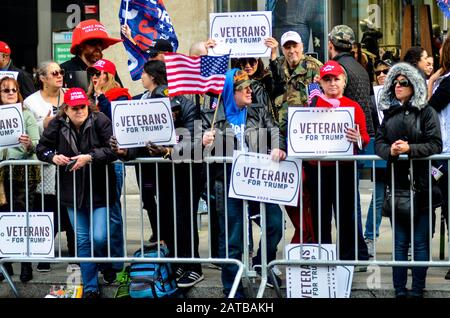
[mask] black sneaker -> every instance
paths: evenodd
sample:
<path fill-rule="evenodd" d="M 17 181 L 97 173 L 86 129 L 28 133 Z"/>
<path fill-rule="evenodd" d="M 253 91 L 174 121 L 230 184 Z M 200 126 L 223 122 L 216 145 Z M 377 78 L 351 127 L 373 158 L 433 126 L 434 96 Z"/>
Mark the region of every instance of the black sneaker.
<path fill-rule="evenodd" d="M 108 285 L 114 283 L 116 279 L 117 275 L 116 270 L 115 270 L 112 268 L 105 268 L 103 272 L 103 279 L 104 283 Z"/>
<path fill-rule="evenodd" d="M 21 282 L 25 282 L 24 283 L 29 281 L 32 280 L 33 277 L 32 270 L 33 272 L 32 268 L 31 263 L 22 263 L 21 266 L 21 271 L 20 278 Z"/>
<path fill-rule="evenodd" d="M 447 280 L 450 280 L 450 269 L 449 269 L 446 274 L 444 278 Z"/>
<path fill-rule="evenodd" d="M 176 268 L 175 272 L 177 282 L 183 275 L 184 275 L 185 271 L 183 268 L 179 267 L 177 268 Z"/>
<path fill-rule="evenodd" d="M 275 277 L 276 283 L 278 287 L 281 287 L 282 283 L 282 282 L 281 278 L 274 274 L 273 275 L 267 274 L 268 278 L 266 286 L 272 288 L 274 288 L 274 282 L 272 278 L 272 276 Z"/>
<path fill-rule="evenodd" d="M 50 263 L 38 263 L 37 267 L 37 271 L 40 272 L 49 272 L 51 269 Z"/>
<path fill-rule="evenodd" d="M 83 298 L 90 299 L 97 299 L 101 298 L 101 296 L 99 292 L 100 291 L 86 291 L 88 292 L 84 293 Z"/>
<path fill-rule="evenodd" d="M 177 280 L 177 283 L 178 287 L 184 288 L 193 286 L 198 283 L 204 279 L 204 275 L 193 271 L 185 271 L 183 275 Z"/>

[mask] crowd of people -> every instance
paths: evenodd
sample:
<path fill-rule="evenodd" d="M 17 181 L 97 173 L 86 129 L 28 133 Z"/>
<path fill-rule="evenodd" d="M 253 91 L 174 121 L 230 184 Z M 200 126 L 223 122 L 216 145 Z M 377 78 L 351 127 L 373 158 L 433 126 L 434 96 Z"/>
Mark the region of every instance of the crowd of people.
<path fill-rule="evenodd" d="M 339 260 L 368 260 L 376 254 L 375 243 L 378 238 L 386 189 L 415 189 L 417 204 L 412 239 L 409 219 L 390 220 L 395 227 L 393 260 L 406 261 L 410 245 L 415 260 L 429 260 L 429 171 L 427 162 L 415 163 L 412 170 L 409 162 L 397 159 L 403 154 L 417 158 L 448 152 L 448 124 L 450 97 L 450 39 L 445 40 L 440 51 L 439 69 L 434 73 L 433 60 L 422 47 L 411 47 L 400 63 L 379 54 L 377 45 L 373 65 L 354 55 L 355 34 L 348 25 L 334 26 L 328 36 L 328 62 L 304 55 L 304 41 L 296 31 L 285 31 L 279 39 L 268 37 L 264 44 L 271 49 L 269 65 L 265 66 L 262 58 L 234 58 L 227 73 L 222 94 L 184 95 L 170 98 L 174 126 L 189 131 L 188 135 L 179 135 L 176 146 L 158 145 L 147 139 L 145 147 L 124 149 L 119 147 L 111 125 L 112 101 L 168 97 L 164 52 L 174 52 L 171 43 L 160 38 L 147 50 L 142 52 L 148 59 L 141 75 L 144 93 L 134 96 L 123 86 L 113 62 L 103 58 L 103 51 L 121 40 L 112 38 L 101 28 L 89 33 L 88 25 L 100 23 L 95 20 L 81 21 L 74 31 L 71 52 L 76 56 L 61 65 L 53 61 L 44 61 L 38 66 L 35 87 L 27 73 L 19 69 L 17 79 L 6 77 L 0 80 L 0 105 L 22 103 L 26 132 L 19 138 L 20 146 L 3 150 L 1 160 L 37 158 L 47 163 L 40 174 L 39 166 L 28 170 L 27 185 L 18 165 L 11 175 L 7 168 L 0 169 L 0 179 L 7 193 L 14 192 L 13 202 L 1 202 L 1 211 L 52 211 L 61 218 L 61 227 L 54 230 L 66 231 L 69 255 L 81 257 L 106 256 L 108 248 L 112 257 L 125 257 L 121 199 L 124 176 L 124 162 L 138 158 L 155 157 L 174 159 L 181 154 L 193 158 L 194 147 L 200 147 L 206 156 L 233 156 L 234 150 L 269 154 L 275 162 L 285 160 L 287 153 L 288 110 L 293 107 L 353 107 L 355 127 L 346 129 L 345 137 L 352 146 L 354 156 L 370 149 L 382 158 L 375 168 L 375 197 L 370 205 L 363 233 L 359 189 L 360 170 L 352 162 L 304 161 L 302 169 L 303 191 L 296 207 L 285 207 L 295 230 L 291 243 L 333 243 L 333 214 L 336 221 Z M 151 227 L 150 242 L 165 241 L 172 257 L 200 258 L 196 213 L 200 198 L 209 195 L 211 224 L 211 257 L 241 259 L 243 252 L 243 200 L 228 197 L 232 164 L 210 164 L 194 163 L 175 162 L 175 165 L 147 163 L 136 164 L 136 174 L 142 194 L 142 206 L 147 212 Z M 99 298 L 98 271 L 102 272 L 105 281 L 112 284 L 124 263 L 100 264 L 83 262 L 80 266 L 85 297 Z M 396 297 L 423 297 L 427 267 L 413 267 L 412 291 L 406 291 L 407 267 L 393 267 L 393 283 Z M 283 231 L 282 210 L 279 205 L 266 203 L 267 263 L 275 259 Z M 174 264 L 179 287 L 191 287 L 204 279 L 201 264 Z M 444 175 L 433 188 L 440 194 L 433 197 L 431 206 L 447 209 L 447 161 L 434 163 Z M 229 294 L 238 270 L 236 265 L 220 264 L 225 297 Z M 6 43 L 0 42 L 0 70 L 15 69 L 10 58 L 12 51 Z M 206 55 L 216 42 L 209 40 L 192 44 L 190 56 Z M 22 263 L 20 280 L 25 283 L 33 278 L 31 263 Z M 261 245 L 252 260 L 257 273 L 261 273 Z M 259 202 L 249 201 L 249 216 L 259 215 Z M 321 93 L 311 99 L 309 88 L 314 82 L 320 85 Z M 86 81 L 72 82 L 66 75 L 84 74 Z M 269 275 L 268 285 L 282 284 L 278 275 Z M 201 122 L 201 137 L 194 134 L 195 122 Z M 49 263 L 39 263 L 37 270 L 50 271 Z M 132 38 L 129 28 L 125 24 L 121 29 L 125 36 Z M 245 297 L 243 287 L 239 285 L 235 297 Z M 11 263 L 5 263 L 8 274 L 14 275 Z M 377 99 L 374 93 L 375 86 L 382 86 Z M 391 184 L 391 171 L 395 171 L 395 183 Z M 0 273 L 0 281 L 6 278 Z"/>

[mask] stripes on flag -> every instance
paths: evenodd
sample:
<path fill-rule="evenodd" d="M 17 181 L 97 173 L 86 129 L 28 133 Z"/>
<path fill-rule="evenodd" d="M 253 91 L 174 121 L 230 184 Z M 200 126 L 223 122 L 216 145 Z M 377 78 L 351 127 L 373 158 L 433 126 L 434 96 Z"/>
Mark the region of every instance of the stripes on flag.
<path fill-rule="evenodd" d="M 182 54 L 174 53 L 165 53 L 165 59 L 169 92 L 169 96 L 174 96 L 182 94 L 203 94 L 207 92 L 211 92 L 218 95 L 222 92 L 225 80 L 225 74 L 228 68 L 229 55 L 219 56 L 202 56 L 190 57 Z"/>
<path fill-rule="evenodd" d="M 312 99 L 316 96 L 321 96 L 322 92 L 321 93 L 321 89 L 318 83 L 312 83 L 308 85 L 308 105 L 312 105 L 311 104 Z"/>

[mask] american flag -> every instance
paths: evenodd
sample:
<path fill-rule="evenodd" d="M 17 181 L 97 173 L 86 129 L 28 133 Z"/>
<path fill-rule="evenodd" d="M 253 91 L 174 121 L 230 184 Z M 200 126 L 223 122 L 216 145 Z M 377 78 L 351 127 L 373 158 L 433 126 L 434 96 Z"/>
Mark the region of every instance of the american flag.
<path fill-rule="evenodd" d="M 221 56 L 202 56 L 190 57 L 182 54 L 174 53 L 165 53 L 165 59 L 169 92 L 169 96 L 174 96 L 182 94 L 203 94 L 207 92 L 211 92 L 218 95 L 222 92 L 225 80 L 225 74 L 228 68 L 229 54 Z"/>
<path fill-rule="evenodd" d="M 308 105 L 312 105 L 311 104 L 312 99 L 316 96 L 320 96 L 322 93 L 321 94 L 321 89 L 318 83 L 312 83 L 308 85 Z"/>

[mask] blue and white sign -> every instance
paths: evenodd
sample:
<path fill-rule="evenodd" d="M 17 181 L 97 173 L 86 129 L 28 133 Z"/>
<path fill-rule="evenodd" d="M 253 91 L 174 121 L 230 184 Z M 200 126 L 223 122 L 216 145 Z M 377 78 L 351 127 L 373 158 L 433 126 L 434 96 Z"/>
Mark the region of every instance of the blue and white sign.
<path fill-rule="evenodd" d="M 0 212 L 0 257 L 54 257 L 54 233 L 53 212 L 28 212 L 28 225 L 27 222 L 27 212 Z"/>
<path fill-rule="evenodd" d="M 234 154 L 229 194 L 230 197 L 247 200 L 286 205 L 293 206 L 297 206 L 301 177 L 301 165 L 300 160 L 289 158 L 283 161 L 277 162 L 273 161 L 269 155 L 247 152 L 235 151 Z"/>
<path fill-rule="evenodd" d="M 0 107 L 0 149 L 20 146 L 19 138 L 24 132 L 23 117 L 22 110 L 22 106 L 19 102 L 18 104 L 2 105 Z"/>
<path fill-rule="evenodd" d="M 210 50 L 209 55 L 223 55 L 231 53 L 231 58 L 254 57 L 269 57 L 271 53 L 271 49 L 264 44 L 266 38 L 271 37 L 272 31 L 272 12 L 268 11 L 260 11 L 256 12 L 244 12 L 210 13 L 210 37 L 216 41 L 217 45 Z"/>
<path fill-rule="evenodd" d="M 113 129 L 113 133 L 116 137 L 120 148 L 127 148 L 144 147 L 149 140 L 158 145 L 172 145 L 176 143 L 176 137 L 170 101 L 168 98 L 159 98 L 157 99 L 121 101 L 116 101 L 111 103 Z"/>
<path fill-rule="evenodd" d="M 288 266 L 286 269 L 286 284 L 287 298 L 348 298 L 350 297 L 354 268 L 353 266 L 321 266 L 309 265 L 304 265 Z M 290 244 L 285 247 L 286 256 L 288 260 L 336 260 L 336 244 Z"/>
<path fill-rule="evenodd" d="M 317 157 L 331 155 L 353 155 L 353 143 L 349 142 L 346 137 L 346 130 L 349 128 L 354 128 L 354 107 L 348 107 L 328 108 L 324 107 L 289 107 L 288 112 L 288 156 L 297 157 Z"/>

